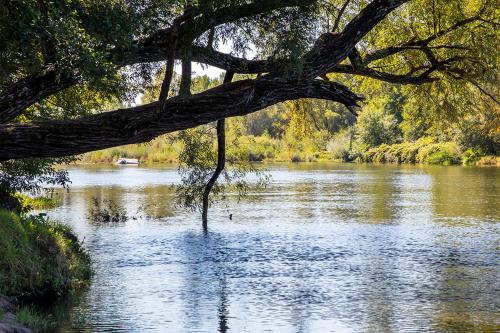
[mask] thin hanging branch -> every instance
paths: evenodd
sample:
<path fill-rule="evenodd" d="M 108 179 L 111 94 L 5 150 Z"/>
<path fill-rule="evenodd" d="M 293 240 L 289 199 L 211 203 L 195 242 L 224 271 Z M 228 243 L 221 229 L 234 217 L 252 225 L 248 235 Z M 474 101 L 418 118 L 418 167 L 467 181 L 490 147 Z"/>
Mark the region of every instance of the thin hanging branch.
<path fill-rule="evenodd" d="M 333 26 L 332 31 L 332 32 L 336 32 L 338 29 L 340 25 L 341 19 L 346 9 L 350 2 L 350 0 L 346 0 L 343 5 L 340 9 Z"/>
<path fill-rule="evenodd" d="M 190 50 L 187 50 L 185 56 L 182 60 L 182 72 L 181 81 L 179 89 L 179 95 L 185 97 L 191 95 L 191 83 L 192 67 L 191 69 L 192 54 Z"/>
<path fill-rule="evenodd" d="M 207 48 L 210 48 L 208 49 L 212 50 L 214 49 L 213 47 L 215 35 L 215 30 L 213 27 L 209 32 L 207 44 Z"/>
<path fill-rule="evenodd" d="M 208 217 L 209 197 L 210 193 L 218 178 L 224 169 L 225 167 L 225 155 L 226 151 L 225 142 L 225 119 L 217 120 L 217 165 L 215 170 L 212 176 L 206 186 L 204 192 L 203 196 L 202 217 L 202 223 L 205 230 L 207 229 Z M 230 71 L 227 71 L 224 78 L 223 84 L 231 82 L 234 75 L 234 73 Z"/>
<path fill-rule="evenodd" d="M 170 89 L 171 82 L 173 77 L 173 73 L 175 58 L 175 52 L 177 45 L 178 35 L 178 31 L 177 26 L 174 26 L 171 33 L 170 38 L 170 44 L 171 46 L 168 51 L 167 59 L 165 76 L 162 84 L 160 92 L 159 101 L 164 101 L 168 98 L 168 94 Z"/>

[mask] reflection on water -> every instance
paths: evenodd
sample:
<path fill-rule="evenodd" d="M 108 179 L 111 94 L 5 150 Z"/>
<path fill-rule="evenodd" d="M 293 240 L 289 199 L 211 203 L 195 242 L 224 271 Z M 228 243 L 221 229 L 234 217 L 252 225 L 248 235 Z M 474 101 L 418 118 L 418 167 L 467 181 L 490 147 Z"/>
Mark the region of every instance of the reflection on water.
<path fill-rule="evenodd" d="M 75 300 L 61 332 L 479 332 L 495 332 L 500 329 L 499 234 L 500 173 L 494 168 L 365 166 L 329 164 L 271 165 L 272 184 L 266 189 L 253 192 L 238 203 L 236 195 L 229 195 L 229 201 L 212 208 L 208 234 L 201 231 L 200 217 L 175 206 L 172 185 L 180 180 L 174 169 L 151 169 L 134 167 L 79 169 L 71 170 L 72 187 L 69 193 L 61 193 L 64 205 L 50 212 L 50 216 L 72 226 L 82 238 L 95 259 L 96 274 L 89 290 Z M 113 200 L 127 209 L 129 215 L 138 217 L 125 223 L 96 225 L 87 222 L 85 216 L 93 197 Z"/>

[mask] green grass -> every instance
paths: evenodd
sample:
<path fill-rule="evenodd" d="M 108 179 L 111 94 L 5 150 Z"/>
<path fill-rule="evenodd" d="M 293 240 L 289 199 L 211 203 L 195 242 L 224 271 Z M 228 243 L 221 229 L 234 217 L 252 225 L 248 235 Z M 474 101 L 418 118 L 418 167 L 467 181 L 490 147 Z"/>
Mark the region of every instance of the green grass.
<path fill-rule="evenodd" d="M 89 256 L 81 246 L 78 240 L 68 227 L 50 221 L 40 216 L 23 216 L 4 210 L 0 210 L 0 294 L 19 297 L 52 297 L 64 294 L 87 283 L 92 273 Z"/>
<path fill-rule="evenodd" d="M 36 332 L 53 332 L 56 326 L 56 322 L 49 317 L 45 315 L 43 315 L 38 312 L 33 308 L 28 306 L 20 307 L 16 313 L 16 321 L 30 328 Z"/>

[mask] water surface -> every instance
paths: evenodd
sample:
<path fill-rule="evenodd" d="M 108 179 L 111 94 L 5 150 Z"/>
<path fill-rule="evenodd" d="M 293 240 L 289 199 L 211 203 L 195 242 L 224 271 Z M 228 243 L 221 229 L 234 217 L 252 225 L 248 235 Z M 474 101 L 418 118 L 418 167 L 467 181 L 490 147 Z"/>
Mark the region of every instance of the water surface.
<path fill-rule="evenodd" d="M 239 202 L 235 193 L 229 193 L 227 201 L 211 208 L 208 234 L 201 232 L 199 215 L 175 207 L 172 186 L 180 180 L 173 168 L 111 167 L 75 168 L 70 173 L 73 184 L 69 192 L 62 192 L 63 206 L 49 212 L 49 216 L 73 227 L 94 259 L 96 273 L 89 290 L 76 299 L 70 310 L 70 319 L 61 326 L 61 332 L 471 332 L 494 332 L 500 330 L 499 212 L 500 208 L 499 171 L 495 168 L 374 166 L 316 163 L 318 164 L 270 165 L 271 183 L 265 190 L 252 191 Z M 93 198 L 110 199 L 124 207 L 132 218 L 125 223 L 105 224 L 91 223 L 85 218 Z"/>

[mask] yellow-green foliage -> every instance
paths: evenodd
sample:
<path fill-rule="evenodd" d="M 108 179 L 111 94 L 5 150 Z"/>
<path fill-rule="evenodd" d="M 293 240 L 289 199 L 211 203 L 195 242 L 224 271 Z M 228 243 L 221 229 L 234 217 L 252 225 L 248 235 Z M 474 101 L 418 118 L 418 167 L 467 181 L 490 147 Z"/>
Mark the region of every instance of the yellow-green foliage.
<path fill-rule="evenodd" d="M 273 139 L 266 135 L 256 136 L 249 135 L 237 138 L 237 145 L 228 145 L 228 155 L 229 159 L 232 155 L 235 155 L 246 158 L 250 161 L 262 161 L 268 159 L 274 159 L 279 149 L 279 140 Z"/>
<path fill-rule="evenodd" d="M 408 142 L 391 145 L 384 144 L 369 150 L 361 154 L 360 159 L 363 162 L 386 163 L 406 163 L 429 164 L 435 164 L 446 165 L 457 164 L 461 162 L 460 152 L 457 144 L 452 142 L 437 143 L 432 139 L 426 137 L 415 142 Z"/>
<path fill-rule="evenodd" d="M 442 143 L 435 143 L 424 146 L 418 151 L 416 163 L 434 164 L 445 165 L 459 164 L 461 160 L 459 148 L 457 144 L 452 142 L 446 142 Z"/>
<path fill-rule="evenodd" d="M 253 162 L 268 161 L 316 161 L 320 155 L 324 159 L 331 156 L 326 150 L 326 146 L 327 142 L 324 138 L 325 133 L 317 132 L 311 137 L 296 138 L 291 132 L 281 139 L 275 139 L 266 134 L 259 136 L 235 134 L 229 132 L 227 135 L 227 158 L 229 159 L 233 156 L 243 157 Z M 147 144 L 135 145 L 131 145 L 108 149 L 85 154 L 82 159 L 82 163 L 112 163 L 122 157 L 139 159 L 143 163 L 178 163 L 178 158 L 183 146 L 180 140 L 161 137 Z"/>
<path fill-rule="evenodd" d="M 68 227 L 50 221 L 40 216 L 21 216 L 5 210 L 0 210 L 0 294 L 19 296 L 39 296 L 60 295 L 85 283 L 90 278 L 91 272 L 89 255 L 82 249 L 78 240 Z"/>
<path fill-rule="evenodd" d="M 23 208 L 23 211 L 29 211 L 34 209 L 36 210 L 54 208 L 58 206 L 62 202 L 57 198 L 51 198 L 43 196 L 33 197 L 28 196 L 23 194 L 16 194 L 15 196 L 18 198 Z"/>

